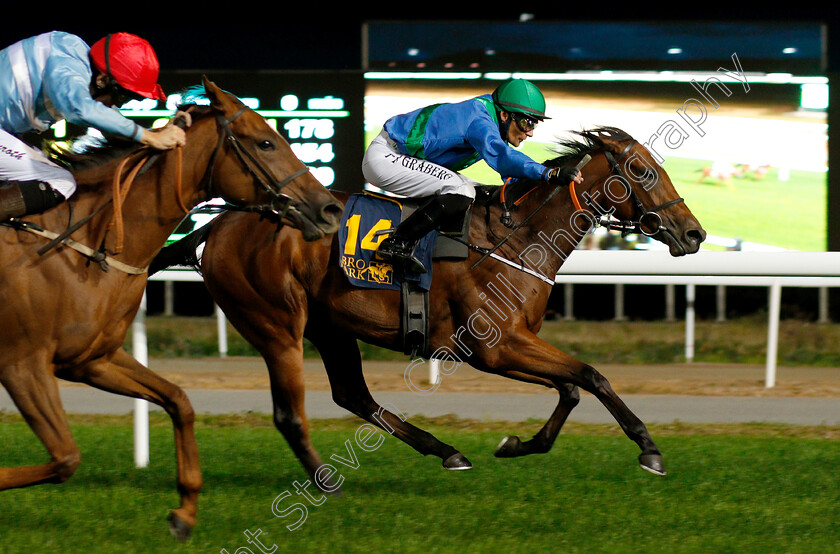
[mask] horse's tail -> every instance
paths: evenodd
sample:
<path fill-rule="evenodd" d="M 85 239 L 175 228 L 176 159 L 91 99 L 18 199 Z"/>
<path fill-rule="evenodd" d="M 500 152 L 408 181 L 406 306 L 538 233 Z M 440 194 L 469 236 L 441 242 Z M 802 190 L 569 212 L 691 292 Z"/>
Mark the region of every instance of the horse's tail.
<path fill-rule="evenodd" d="M 190 266 L 199 271 L 200 269 L 200 263 L 197 251 L 200 245 L 205 242 L 212 226 L 205 225 L 193 231 L 181 239 L 173 243 L 162 248 L 158 255 L 154 258 L 149 267 L 148 274 L 150 276 L 157 272 L 168 268 L 175 265 Z"/>

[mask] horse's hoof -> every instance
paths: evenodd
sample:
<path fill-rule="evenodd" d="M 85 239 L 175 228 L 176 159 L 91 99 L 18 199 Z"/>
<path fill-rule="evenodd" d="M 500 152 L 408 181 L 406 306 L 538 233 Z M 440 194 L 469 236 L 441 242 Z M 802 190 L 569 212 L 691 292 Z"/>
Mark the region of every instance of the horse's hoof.
<path fill-rule="evenodd" d="M 518 456 L 522 446 L 521 441 L 518 436 L 506 436 L 498 445 L 494 452 L 494 457 L 501 457 L 505 458 Z"/>
<path fill-rule="evenodd" d="M 333 480 L 329 479 L 320 482 L 315 479 L 314 475 L 311 475 L 312 480 L 315 481 L 317 490 L 334 498 L 339 498 L 343 497 L 343 490 L 341 486 L 337 486 Z M 323 484 L 323 488 L 322 488 L 321 484 Z"/>
<path fill-rule="evenodd" d="M 456 453 L 444 460 L 442 465 L 446 469 L 454 471 L 463 470 L 467 470 L 472 469 L 472 465 L 467 458 L 460 453 Z"/>
<path fill-rule="evenodd" d="M 666 475 L 663 460 L 661 454 L 646 454 L 644 453 L 639 455 L 639 461 L 641 468 L 653 474 L 662 476 Z"/>
<path fill-rule="evenodd" d="M 193 526 L 189 524 L 179 517 L 176 513 L 172 512 L 168 517 L 169 523 L 169 530 L 174 537 L 181 542 L 185 542 L 190 538 Z"/>

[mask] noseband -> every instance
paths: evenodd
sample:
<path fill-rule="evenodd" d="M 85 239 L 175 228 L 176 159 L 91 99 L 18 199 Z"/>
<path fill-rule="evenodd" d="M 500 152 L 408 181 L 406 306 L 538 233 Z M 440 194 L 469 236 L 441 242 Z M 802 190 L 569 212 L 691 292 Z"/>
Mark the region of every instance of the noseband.
<path fill-rule="evenodd" d="M 631 198 L 641 215 L 635 220 L 624 220 L 618 221 L 610 219 L 608 214 L 601 214 L 601 219 L 596 223 L 610 230 L 620 230 L 622 237 L 630 234 L 642 234 L 649 237 L 654 237 L 661 232 L 672 234 L 670 229 L 662 224 L 662 219 L 658 212 L 678 203 L 684 202 L 684 198 L 677 198 L 661 204 L 650 209 L 645 208 L 632 187 L 632 182 L 625 174 L 618 163 L 638 141 L 633 140 L 624 149 L 616 158 L 609 150 L 605 150 L 604 154 L 611 168 L 611 174 L 621 178 L 622 183 L 626 183 Z M 577 200 L 572 188 L 573 199 L 577 205 Z M 654 231 L 646 231 L 644 226 L 650 227 Z"/>
<path fill-rule="evenodd" d="M 248 107 L 244 107 L 229 118 L 225 119 L 221 114 L 217 115 L 217 120 L 222 131 L 216 148 L 204 179 L 204 184 L 207 190 L 212 190 L 213 174 L 217 158 L 226 140 L 243 165 L 265 191 L 269 193 L 273 198 L 269 205 L 251 207 L 248 211 L 254 211 L 264 214 L 268 213 L 279 218 L 284 217 L 290 208 L 294 209 L 294 200 L 289 196 L 282 193 L 281 189 L 299 177 L 309 172 L 309 168 L 305 167 L 278 181 L 274 177 L 243 145 L 230 128 L 230 124 L 246 111 Z"/>

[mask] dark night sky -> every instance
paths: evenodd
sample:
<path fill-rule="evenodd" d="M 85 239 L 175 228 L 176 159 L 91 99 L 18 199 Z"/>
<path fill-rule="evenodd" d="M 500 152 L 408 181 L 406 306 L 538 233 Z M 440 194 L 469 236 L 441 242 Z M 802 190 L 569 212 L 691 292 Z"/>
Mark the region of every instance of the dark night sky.
<path fill-rule="evenodd" d="M 145 37 L 156 48 L 163 70 L 205 70 L 222 69 L 307 70 L 360 69 L 362 56 L 362 26 L 365 21 L 427 21 L 442 20 L 517 21 L 522 9 L 479 7 L 468 13 L 433 12 L 427 3 L 423 10 L 394 7 L 379 9 L 364 8 L 341 16 L 322 17 L 316 7 L 307 11 L 274 3 L 261 12 L 254 3 L 247 3 L 248 11 L 240 15 L 207 11 L 192 16 L 161 12 L 159 8 L 143 8 L 139 3 L 119 18 L 110 14 L 94 19 L 113 23 L 93 23 L 75 16 L 27 17 L 24 23 L 16 24 L 6 17 L 0 30 L 0 48 L 26 37 L 50 30 L 61 30 L 76 33 L 91 44 L 109 32 L 126 31 Z M 656 7 L 636 2 L 625 2 L 622 9 L 610 9 L 611 5 L 605 4 L 593 12 L 564 3 L 563 10 L 538 9 L 531 11 L 536 21 L 715 21 L 736 22 L 795 21 L 823 22 L 829 24 L 829 62 L 831 70 L 836 71 L 839 56 L 835 55 L 840 39 L 834 41 L 840 19 L 831 18 L 827 8 L 792 6 L 767 8 L 753 3 L 748 7 L 739 7 L 738 3 L 715 4 L 675 3 L 664 7 L 658 2 Z M 158 15 L 154 18 L 136 15 L 153 9 Z M 36 23 L 47 19 L 54 23 Z"/>
<path fill-rule="evenodd" d="M 292 70 L 297 69 L 360 69 L 361 51 L 361 23 L 351 22 L 342 24 L 331 22 L 316 31 L 288 31 L 277 27 L 243 28 L 234 26 L 230 28 L 210 27 L 185 29 L 174 25 L 151 25 L 127 21 L 112 25 L 71 24 L 63 25 L 32 25 L 0 30 L 0 41 L 4 46 L 23 38 L 51 30 L 61 30 L 77 34 L 90 44 L 110 32 L 131 32 L 148 40 L 155 47 L 163 70 L 262 69 Z"/>

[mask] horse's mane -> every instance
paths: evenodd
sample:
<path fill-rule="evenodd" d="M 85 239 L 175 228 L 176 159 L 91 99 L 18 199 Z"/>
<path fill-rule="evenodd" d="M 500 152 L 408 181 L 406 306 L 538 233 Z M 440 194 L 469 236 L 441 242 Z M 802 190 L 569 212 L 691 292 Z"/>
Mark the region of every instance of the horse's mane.
<path fill-rule="evenodd" d="M 559 156 L 543 163 L 551 167 L 561 167 L 603 148 L 605 144 L 603 138 L 608 138 L 615 141 L 621 142 L 632 140 L 631 136 L 619 128 L 607 126 L 601 126 L 587 130 L 573 132 L 582 139 L 569 138 L 565 139 L 559 139 L 552 149 Z"/>
<path fill-rule="evenodd" d="M 551 167 L 561 167 L 571 165 L 587 154 L 591 154 L 605 147 L 604 137 L 619 142 L 632 140 L 631 136 L 619 128 L 607 126 L 600 126 L 591 129 L 573 132 L 578 138 L 573 137 L 564 139 L 558 139 L 555 144 L 550 150 L 559 156 L 542 163 L 546 166 Z M 505 196 L 509 204 L 515 201 L 533 188 L 534 181 L 522 179 L 514 182 L 509 186 Z M 484 185 L 479 187 L 477 201 L 483 204 L 499 202 L 501 187 L 496 185 Z"/>
<path fill-rule="evenodd" d="M 115 159 L 119 159 L 138 149 L 137 143 L 120 137 L 109 137 L 87 134 L 76 138 L 68 142 L 62 142 L 50 141 L 44 145 L 44 153 L 55 162 L 76 173 L 95 168 Z"/>

